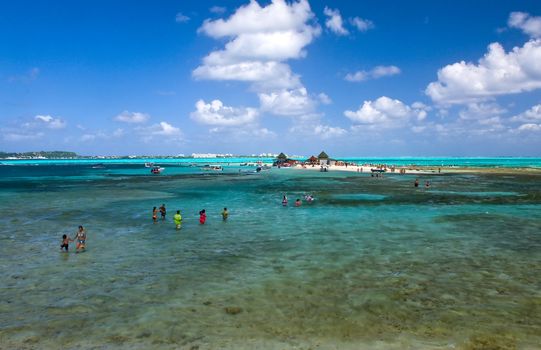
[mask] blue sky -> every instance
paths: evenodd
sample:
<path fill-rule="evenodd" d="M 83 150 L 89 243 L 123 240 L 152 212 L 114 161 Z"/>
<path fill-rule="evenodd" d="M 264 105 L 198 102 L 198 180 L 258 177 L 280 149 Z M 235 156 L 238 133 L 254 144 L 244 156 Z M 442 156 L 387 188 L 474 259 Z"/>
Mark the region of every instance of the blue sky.
<path fill-rule="evenodd" d="M 69 150 L 85 155 L 173 154 L 200 152 L 246 154 L 270 152 L 311 155 L 323 149 L 335 156 L 541 156 L 541 3 L 537 1 L 259 1 L 21 1 L 4 3 L 0 12 L 0 151 Z"/>

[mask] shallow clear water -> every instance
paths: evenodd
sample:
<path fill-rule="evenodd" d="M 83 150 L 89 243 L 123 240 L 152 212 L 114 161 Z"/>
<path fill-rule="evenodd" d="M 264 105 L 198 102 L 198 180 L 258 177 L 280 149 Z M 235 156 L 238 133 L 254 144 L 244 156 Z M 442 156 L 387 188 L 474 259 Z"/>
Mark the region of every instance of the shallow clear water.
<path fill-rule="evenodd" d="M 100 170 L 83 165 L 4 166 L 0 168 L 0 194 L 3 215 L 0 220 L 0 348 L 125 348 L 276 349 L 293 348 L 356 349 L 363 348 L 428 349 L 539 348 L 541 335 L 541 177 L 536 175 L 426 175 L 419 180 L 432 182 L 430 189 L 412 187 L 414 177 L 398 175 L 375 179 L 366 174 L 273 169 L 256 175 L 243 167 L 225 166 L 224 173 L 205 172 L 196 167 L 168 165 L 164 175 L 150 176 L 141 164 L 115 164 Z M 88 251 L 80 254 L 58 252 L 61 234 L 73 234 L 80 223 L 88 230 Z M 168 209 L 168 218 L 153 225 L 150 210 L 164 202 Z M 306 193 L 314 194 L 315 202 L 296 208 L 291 204 Z M 183 215 L 183 229 L 176 232 L 171 216 L 179 208 Z M 204 207 L 208 212 L 207 224 L 199 225 L 197 212 Z M 223 223 L 219 213 L 225 205 L 230 209 L 230 219 Z M 291 205 L 283 208 L 280 198 L 287 193 Z M 241 308 L 234 316 L 224 309 Z"/>

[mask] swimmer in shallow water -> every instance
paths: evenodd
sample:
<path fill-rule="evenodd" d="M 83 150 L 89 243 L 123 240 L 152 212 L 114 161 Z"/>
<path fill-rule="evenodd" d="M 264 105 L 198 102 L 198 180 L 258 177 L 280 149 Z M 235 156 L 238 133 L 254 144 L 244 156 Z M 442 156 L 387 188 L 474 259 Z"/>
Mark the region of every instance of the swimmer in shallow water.
<path fill-rule="evenodd" d="M 76 252 L 78 252 L 82 250 L 86 250 L 86 241 L 87 235 L 86 237 L 86 232 L 82 225 L 78 227 L 78 230 L 75 235 L 76 245 Z"/>
<path fill-rule="evenodd" d="M 62 241 L 61 243 L 60 250 L 65 249 L 65 252 L 68 252 L 69 246 L 69 242 L 74 240 L 72 239 L 65 234 L 62 237 Z"/>
<path fill-rule="evenodd" d="M 165 204 L 162 204 L 159 208 L 159 209 L 161 216 L 162 220 L 165 220 L 166 216 L 166 211 Z"/>
<path fill-rule="evenodd" d="M 206 213 L 205 209 L 204 209 L 199 212 L 200 216 L 199 220 L 200 224 L 205 224 L 206 220 Z"/>
<path fill-rule="evenodd" d="M 284 195 L 282 200 L 282 204 L 283 206 L 287 206 L 288 204 L 288 200 L 286 196 Z"/>
<path fill-rule="evenodd" d="M 177 231 L 181 229 L 182 219 L 180 212 L 180 210 L 177 210 L 176 214 L 173 217 Z"/>
<path fill-rule="evenodd" d="M 295 205 L 297 207 L 301 206 L 302 203 L 300 199 L 298 198 L 297 200 L 296 198 Z"/>
<path fill-rule="evenodd" d="M 229 218 L 228 217 L 229 213 L 226 207 L 225 206 L 221 214 L 224 222 L 225 221 Z"/>
<path fill-rule="evenodd" d="M 157 221 L 157 208 L 155 207 L 153 207 L 152 214 L 152 218 L 154 223 L 158 222 Z"/>

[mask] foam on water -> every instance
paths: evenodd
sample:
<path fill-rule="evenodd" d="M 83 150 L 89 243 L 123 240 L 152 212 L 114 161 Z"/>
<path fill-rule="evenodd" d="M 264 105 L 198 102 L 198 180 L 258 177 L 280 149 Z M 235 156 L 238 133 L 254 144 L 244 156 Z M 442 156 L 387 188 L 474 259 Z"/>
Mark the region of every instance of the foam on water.
<path fill-rule="evenodd" d="M 249 177 L 231 168 L 222 173 L 203 174 L 196 169 L 167 176 L 149 176 L 130 166 L 97 175 L 82 164 L 60 179 L 44 168 L 31 175 L 21 168 L 0 180 L 0 194 L 4 200 L 0 229 L 0 348 L 147 348 L 276 349 L 293 348 L 388 349 L 515 348 L 536 348 L 541 341 L 541 190 L 539 177 L 479 175 L 423 176 L 433 187 L 413 189 L 413 177 L 396 175 L 380 179 L 357 173 L 318 173 L 276 169 Z M 88 251 L 81 254 L 57 252 L 61 233 L 73 233 L 79 223 L 88 229 Z M 165 203 L 168 209 L 168 220 L 152 224 L 151 208 Z M 176 209 L 183 210 L 183 229 L 176 232 L 171 217 Z M 309 192 L 317 199 L 296 209 L 291 204 Z M 209 221 L 203 226 L 198 223 L 198 210 L 206 208 Z M 219 214 L 224 205 L 230 209 L 230 220 L 223 222 Z M 282 208 L 281 197 L 288 194 L 290 206 Z M 226 313 L 226 307 L 241 312 L 234 314 Z"/>

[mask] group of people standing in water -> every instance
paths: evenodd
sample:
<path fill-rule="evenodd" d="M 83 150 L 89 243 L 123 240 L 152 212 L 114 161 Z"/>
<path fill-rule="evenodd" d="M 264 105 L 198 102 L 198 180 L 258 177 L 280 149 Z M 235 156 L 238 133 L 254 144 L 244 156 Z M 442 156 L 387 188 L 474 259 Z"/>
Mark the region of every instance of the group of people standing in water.
<path fill-rule="evenodd" d="M 312 195 L 308 194 L 304 196 L 305 201 L 309 203 L 312 203 L 314 199 Z M 282 204 L 283 206 L 287 206 L 288 204 L 288 200 L 286 195 L 284 195 L 282 200 Z M 296 206 L 294 207 L 298 207 L 302 205 L 302 202 L 300 198 L 297 198 L 294 205 Z"/>
<path fill-rule="evenodd" d="M 61 243 L 60 248 L 61 251 L 68 252 L 69 248 L 69 242 L 71 242 L 75 241 L 76 243 L 76 252 L 78 252 L 86 250 L 86 232 L 83 226 L 78 226 L 78 230 L 75 234 L 74 238 L 69 237 L 65 234 L 63 234 Z"/>
<path fill-rule="evenodd" d="M 160 213 L 162 221 L 166 219 L 166 211 L 165 204 L 163 204 L 158 208 L 153 206 L 152 215 L 152 219 L 155 224 L 158 220 L 158 210 Z M 182 228 L 182 217 L 180 211 L 181 210 L 177 210 L 173 217 L 173 220 L 175 224 L 176 229 L 179 230 Z M 203 209 L 199 211 L 199 222 L 201 225 L 205 224 L 207 219 L 206 211 L 207 210 Z M 227 207 L 224 207 L 222 213 L 221 211 L 222 220 L 225 221 L 228 219 L 229 213 Z"/>

